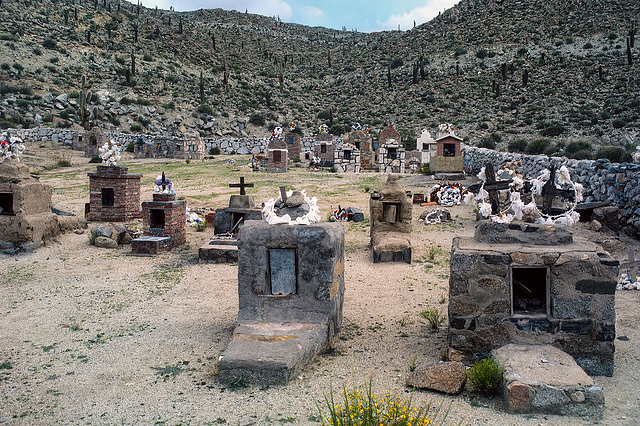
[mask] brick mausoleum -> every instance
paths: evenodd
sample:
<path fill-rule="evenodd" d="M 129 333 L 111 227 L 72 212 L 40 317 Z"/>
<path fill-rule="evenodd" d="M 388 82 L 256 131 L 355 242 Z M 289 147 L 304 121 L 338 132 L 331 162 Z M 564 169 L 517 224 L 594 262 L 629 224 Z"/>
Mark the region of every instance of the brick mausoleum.
<path fill-rule="evenodd" d="M 175 200 L 175 194 L 161 193 L 153 193 L 153 201 L 142 202 L 143 229 L 143 237 L 132 240 L 132 253 L 138 254 L 143 253 L 149 253 L 154 254 L 159 252 L 166 251 L 184 244 L 186 240 L 186 200 Z"/>
<path fill-rule="evenodd" d="M 122 222 L 141 217 L 140 202 L 140 181 L 142 174 L 128 173 L 128 167 L 97 165 L 97 172 L 89 173 L 90 195 L 88 221 Z"/>

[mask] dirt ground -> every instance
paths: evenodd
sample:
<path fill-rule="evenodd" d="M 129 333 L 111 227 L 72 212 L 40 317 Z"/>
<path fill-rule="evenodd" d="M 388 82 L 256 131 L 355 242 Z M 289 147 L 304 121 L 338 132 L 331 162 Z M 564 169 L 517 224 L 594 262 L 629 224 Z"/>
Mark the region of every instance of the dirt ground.
<path fill-rule="evenodd" d="M 237 266 L 198 264 L 197 249 L 212 236 L 211 228 L 199 233 L 189 227 L 185 247 L 153 257 L 131 257 L 127 246 L 111 251 L 90 246 L 87 233 L 67 233 L 33 253 L 14 256 L 0 255 L 0 424 L 217 424 L 250 425 L 283 424 L 318 425 L 318 405 L 331 390 L 372 380 L 376 393 L 391 392 L 413 398 L 413 404 L 444 404 L 450 407 L 448 422 L 476 425 L 525 425 L 636 424 L 640 413 L 640 361 L 639 348 L 640 291 L 623 291 L 616 293 L 617 332 L 614 376 L 594 378 L 604 390 L 606 405 L 603 419 L 506 414 L 499 399 L 484 399 L 467 390 L 459 397 L 409 389 L 404 384 L 411 367 L 438 361 L 446 346 L 446 325 L 434 333 L 418 320 L 420 311 L 434 307 L 446 314 L 448 294 L 449 253 L 453 237 L 473 234 L 475 220 L 470 206 L 451 207 L 452 223 L 425 225 L 416 221 L 425 207 L 413 207 L 413 264 L 393 263 L 373 264 L 367 223 L 346 224 L 344 322 L 337 348 L 307 366 L 299 377 L 282 387 L 227 389 L 218 384 L 216 375 L 218 358 L 232 336 L 237 313 Z M 368 191 L 380 189 L 385 178 L 375 173 L 342 176 L 293 168 L 286 174 L 253 173 L 240 165 L 248 158 L 223 156 L 189 164 L 176 160 L 125 160 L 120 163 L 143 175 L 141 201 L 151 200 L 152 182 L 164 169 L 175 183 L 178 197 L 184 197 L 190 207 L 208 209 L 226 206 L 233 191 L 227 185 L 242 176 L 257 186 L 249 191 L 259 203 L 277 196 L 278 185 L 307 190 L 309 195 L 318 197 L 323 217 L 339 205 L 360 207 L 368 218 Z M 96 169 L 78 152 L 42 144 L 28 149 L 25 163 L 53 188 L 53 206 L 81 215 L 89 198 L 87 173 Z M 639 248 L 638 242 L 609 232 L 592 232 L 580 223 L 574 233 L 600 243 L 620 261 L 626 261 L 629 247 Z M 430 177 L 412 175 L 399 182 L 408 190 L 426 193 L 434 184 Z M 54 167 L 61 159 L 71 161 L 72 167 Z"/>

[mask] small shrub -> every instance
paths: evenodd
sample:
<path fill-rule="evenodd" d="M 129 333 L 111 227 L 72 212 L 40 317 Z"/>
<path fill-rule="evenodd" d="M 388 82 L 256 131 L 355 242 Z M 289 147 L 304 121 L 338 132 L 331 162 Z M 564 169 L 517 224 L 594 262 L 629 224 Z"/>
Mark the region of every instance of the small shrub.
<path fill-rule="evenodd" d="M 540 138 L 529 142 L 527 145 L 526 152 L 528 154 L 534 155 L 541 154 L 547 149 L 550 144 L 550 140 L 544 138 Z"/>
<path fill-rule="evenodd" d="M 151 54 L 146 53 L 143 56 L 143 61 L 150 62 L 154 61 L 153 56 L 149 55 Z"/>
<path fill-rule="evenodd" d="M 590 42 L 588 42 L 584 44 L 583 48 L 585 49 L 589 49 L 593 48 L 593 44 Z"/>
<path fill-rule="evenodd" d="M 200 104 L 197 110 L 198 112 L 203 114 L 212 115 L 213 113 L 213 109 L 210 105 L 206 104 L 202 103 L 204 104 Z"/>
<path fill-rule="evenodd" d="M 194 226 L 195 231 L 199 232 L 203 232 L 206 228 L 207 226 L 207 222 L 205 221 L 198 221 L 200 222 L 196 222 Z"/>
<path fill-rule="evenodd" d="M 620 118 L 617 118 L 612 121 L 612 126 L 617 129 L 624 127 L 626 125 L 626 121 L 624 119 Z"/>
<path fill-rule="evenodd" d="M 135 123 L 130 125 L 130 130 L 133 132 L 137 132 L 142 130 L 142 127 L 139 125 Z"/>
<path fill-rule="evenodd" d="M 126 152 L 128 152 L 133 153 L 134 151 L 135 145 L 133 141 L 130 141 L 126 148 Z"/>
<path fill-rule="evenodd" d="M 614 163 L 629 162 L 632 160 L 630 155 L 623 147 L 617 146 L 604 146 L 599 148 L 596 152 L 595 157 L 597 159 L 601 159 L 605 158 L 609 160 Z"/>
<path fill-rule="evenodd" d="M 431 166 L 427 163 L 424 164 L 423 163 L 420 172 L 420 173 L 428 175 L 429 174 L 431 174 L 430 167 Z"/>
<path fill-rule="evenodd" d="M 480 59 L 483 59 L 487 57 L 487 51 L 483 48 L 482 48 L 477 51 L 476 52 L 476 57 Z"/>
<path fill-rule="evenodd" d="M 48 49 L 52 49 L 50 50 L 56 49 L 57 45 L 56 41 L 50 38 L 45 38 L 42 43 L 42 46 Z"/>
<path fill-rule="evenodd" d="M 435 308 L 430 308 L 420 312 L 419 316 L 424 319 L 428 322 L 429 326 L 432 330 L 437 330 L 440 325 L 444 323 L 446 319 L 445 315 L 440 313 L 439 309 Z"/>
<path fill-rule="evenodd" d="M 34 48 L 32 52 L 33 52 L 33 54 L 37 56 L 41 56 L 42 54 L 42 50 L 40 48 L 36 47 L 37 48 Z"/>
<path fill-rule="evenodd" d="M 220 155 L 221 152 L 219 147 L 211 147 L 209 150 L 209 154 L 212 155 Z"/>
<path fill-rule="evenodd" d="M 467 373 L 469 383 L 475 391 L 488 396 L 492 396 L 498 393 L 502 387 L 503 381 L 503 369 L 496 360 L 489 358 L 474 363 Z"/>
<path fill-rule="evenodd" d="M 454 57 L 456 57 L 456 58 L 462 55 L 467 54 L 467 50 L 464 48 L 456 48 L 454 52 Z"/>
<path fill-rule="evenodd" d="M 335 166 L 331 166 L 328 170 L 328 172 L 332 173 L 336 173 L 337 171 L 336 167 Z"/>
<path fill-rule="evenodd" d="M 56 157 L 56 165 L 59 167 L 69 167 L 72 165 L 70 159 L 69 155 L 64 154 Z"/>
<path fill-rule="evenodd" d="M 405 426 L 413 425 L 417 426 L 424 425 L 444 424 L 449 411 L 448 407 L 435 406 L 430 403 L 420 408 L 413 407 L 411 399 L 407 399 L 391 394 L 387 391 L 382 397 L 373 394 L 372 379 L 368 384 L 358 390 L 354 384 L 353 389 L 342 388 L 340 400 L 336 401 L 333 395 L 333 388 L 329 396 L 325 395 L 325 407 L 328 411 L 328 416 L 324 415 L 320 406 L 317 407 L 322 421 L 322 425 L 341 426 L 351 425 L 372 426 L 384 425 Z"/>
<path fill-rule="evenodd" d="M 97 155 L 90 158 L 89 163 L 101 163 L 102 161 L 99 155 Z"/>
<path fill-rule="evenodd" d="M 566 131 L 566 129 L 563 125 L 559 124 L 555 124 L 553 125 L 547 126 L 542 132 L 543 137 L 544 136 L 558 136 Z"/>
<path fill-rule="evenodd" d="M 255 125 L 260 126 L 264 126 L 265 122 L 265 115 L 259 112 L 256 112 L 250 116 L 249 122 Z"/>
<path fill-rule="evenodd" d="M 482 148 L 495 149 L 496 145 L 496 142 L 492 139 L 488 138 L 484 138 L 478 143 L 478 147 Z"/>
<path fill-rule="evenodd" d="M 396 58 L 392 60 L 390 64 L 390 68 L 393 69 L 397 68 L 403 65 L 403 60 L 400 58 Z"/>
<path fill-rule="evenodd" d="M 528 53 L 528 49 L 524 47 L 520 47 L 517 52 L 518 56 L 523 56 Z"/>
<path fill-rule="evenodd" d="M 88 236 L 90 245 L 95 245 L 95 240 L 97 236 L 97 232 L 96 229 L 91 229 L 89 232 Z"/>
<path fill-rule="evenodd" d="M 186 164 L 190 164 L 191 163 L 191 159 L 186 159 L 185 162 Z"/>
<path fill-rule="evenodd" d="M 581 140 L 583 141 L 575 141 L 569 142 L 565 148 L 565 154 L 568 158 L 572 158 L 579 159 L 575 156 L 578 152 L 582 152 L 586 151 L 590 153 L 592 149 L 592 143 L 587 141 Z"/>
<path fill-rule="evenodd" d="M 510 152 L 523 153 L 527 148 L 528 142 L 524 139 L 521 138 L 510 141 L 507 146 L 507 150 Z"/>

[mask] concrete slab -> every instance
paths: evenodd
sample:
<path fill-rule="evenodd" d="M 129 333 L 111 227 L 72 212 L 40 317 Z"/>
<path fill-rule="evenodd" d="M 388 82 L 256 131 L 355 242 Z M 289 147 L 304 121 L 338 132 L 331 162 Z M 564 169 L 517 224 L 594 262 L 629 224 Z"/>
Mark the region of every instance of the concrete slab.
<path fill-rule="evenodd" d="M 256 324 L 242 324 L 236 327 L 233 338 L 222 355 L 219 366 L 219 380 L 228 385 L 236 383 L 250 384 L 262 386 L 281 385 L 286 383 L 299 373 L 301 369 L 319 353 L 329 348 L 328 333 L 328 326 L 320 324 L 306 324 L 258 323 Z"/>
<path fill-rule="evenodd" d="M 507 409 L 512 412 L 553 414 L 601 417 L 604 406 L 604 395 L 602 390 L 583 370 L 570 355 L 550 345 L 526 345 L 508 344 L 493 351 L 493 356 L 504 368 L 504 398 Z"/>
<path fill-rule="evenodd" d="M 131 243 L 132 251 L 131 253 L 135 255 L 142 254 L 142 255 L 149 254 L 157 254 L 157 253 L 170 250 L 171 246 L 171 237 L 165 236 L 143 236 L 132 240 Z"/>

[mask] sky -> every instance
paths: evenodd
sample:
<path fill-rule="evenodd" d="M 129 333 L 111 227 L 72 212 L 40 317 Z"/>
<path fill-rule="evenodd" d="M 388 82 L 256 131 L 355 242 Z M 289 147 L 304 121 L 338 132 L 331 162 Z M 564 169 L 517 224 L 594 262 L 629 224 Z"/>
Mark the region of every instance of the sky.
<path fill-rule="evenodd" d="M 200 9 L 212 9 L 219 8 L 259 14 L 267 16 L 279 16 L 282 21 L 296 23 L 311 26 L 321 26 L 340 30 L 344 27 L 348 30 L 357 30 L 361 32 L 367 32 L 387 30 L 397 30 L 399 24 L 401 30 L 407 30 L 412 28 L 414 24 L 419 25 L 428 21 L 446 9 L 456 4 L 459 0 L 327 0 L 320 1 L 311 0 L 141 0 L 144 7 L 168 9 L 172 6 L 178 11 L 188 11 Z"/>

